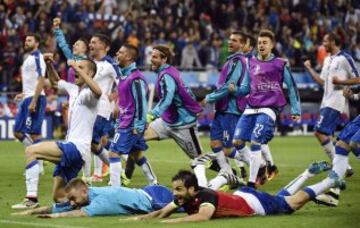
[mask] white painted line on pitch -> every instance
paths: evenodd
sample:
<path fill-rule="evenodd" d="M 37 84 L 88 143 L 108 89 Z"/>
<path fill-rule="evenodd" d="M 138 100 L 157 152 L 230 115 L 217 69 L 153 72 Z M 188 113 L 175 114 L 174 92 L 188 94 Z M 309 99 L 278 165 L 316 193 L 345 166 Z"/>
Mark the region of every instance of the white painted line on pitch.
<path fill-rule="evenodd" d="M 190 159 L 187 161 L 177 161 L 173 160 L 157 159 L 150 159 L 149 158 L 150 162 L 160 163 L 164 163 L 179 164 L 190 164 Z M 304 167 L 304 169 L 308 166 L 305 166 L 301 164 L 283 164 L 280 166 L 278 167 L 289 167 L 293 168 Z"/>
<path fill-rule="evenodd" d="M 13 224 L 27 226 L 42 227 L 59 228 L 84 228 L 86 227 L 74 226 L 63 225 L 49 224 L 44 223 L 28 222 L 24 222 L 9 220 L 0 220 L 0 223 L 7 224 Z"/>

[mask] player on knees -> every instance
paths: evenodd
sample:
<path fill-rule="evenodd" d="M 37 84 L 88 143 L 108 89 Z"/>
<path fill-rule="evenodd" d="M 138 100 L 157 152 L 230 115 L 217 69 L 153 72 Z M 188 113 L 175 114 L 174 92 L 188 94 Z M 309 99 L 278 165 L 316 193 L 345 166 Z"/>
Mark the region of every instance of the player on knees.
<path fill-rule="evenodd" d="M 119 80 L 118 89 L 119 98 L 118 96 L 119 116 L 117 129 L 110 147 L 109 159 L 110 163 L 110 184 L 113 186 L 121 186 L 121 176 L 122 170 L 120 158 L 120 155 L 125 154 L 129 154 L 142 169 L 150 184 L 157 184 L 157 179 L 147 159 L 143 154 L 147 147 L 144 137 L 144 133 L 146 125 L 146 112 L 147 103 L 146 96 L 148 88 L 145 78 L 142 74 L 136 67 L 136 60 L 138 57 L 138 51 L 133 45 L 125 44 L 117 51 L 117 58 L 122 71 L 122 75 Z"/>
<path fill-rule="evenodd" d="M 92 125 L 95 121 L 97 109 L 98 100 L 102 93 L 101 89 L 93 79 L 96 72 L 96 64 L 90 60 L 80 60 L 76 62 L 70 59 L 68 63 L 76 72 L 76 84 L 71 84 L 59 79 L 50 58 L 47 63 L 47 71 L 51 82 L 57 83 L 58 88 L 66 90 L 70 97 L 69 124 L 68 132 L 65 141 L 61 142 L 44 142 L 27 147 L 25 152 L 26 162 L 25 176 L 26 180 L 26 189 L 27 191 L 25 200 L 21 203 L 13 205 L 12 208 L 17 209 L 33 208 L 39 206 L 38 199 L 39 167 L 39 160 L 45 160 L 56 164 L 54 172 L 53 198 L 55 202 L 60 202 L 64 200 L 64 187 L 66 183 L 77 176 L 84 162 L 90 155 L 90 147 L 92 132 Z"/>
<path fill-rule="evenodd" d="M 294 121 L 300 120 L 300 100 L 294 80 L 287 66 L 285 61 L 280 58 L 276 57 L 271 53 L 274 46 L 275 38 L 273 33 L 268 30 L 261 30 L 257 40 L 257 46 L 258 54 L 250 59 L 248 63 L 249 75 L 245 77 L 240 87 L 230 83 L 231 90 L 236 94 L 244 96 L 249 94 L 248 100 L 248 104 L 244 112 L 238 121 L 234 136 L 234 145 L 237 151 L 234 151 L 233 157 L 237 157 L 239 153 L 241 154 L 246 149 L 245 142 L 250 142 L 250 171 L 248 185 L 252 187 L 256 187 L 256 181 L 260 167 L 262 162 L 261 145 L 266 144 L 272 139 L 275 128 L 275 123 L 277 115 L 287 103 L 283 89 L 283 81 L 287 85 L 291 107 L 292 117 Z"/>
<path fill-rule="evenodd" d="M 24 48 L 29 54 L 26 59 L 25 59 L 21 68 L 22 84 L 23 90 L 21 94 L 16 95 L 15 100 L 21 102 L 18 112 L 15 118 L 14 135 L 18 140 L 22 142 L 25 147 L 41 142 L 41 131 L 42 123 L 45 118 L 46 104 L 46 99 L 44 91 L 45 79 L 45 62 L 42 54 L 39 50 L 40 40 L 40 36 L 30 33 L 25 35 Z M 40 165 L 41 172 L 43 172 L 42 161 Z"/>

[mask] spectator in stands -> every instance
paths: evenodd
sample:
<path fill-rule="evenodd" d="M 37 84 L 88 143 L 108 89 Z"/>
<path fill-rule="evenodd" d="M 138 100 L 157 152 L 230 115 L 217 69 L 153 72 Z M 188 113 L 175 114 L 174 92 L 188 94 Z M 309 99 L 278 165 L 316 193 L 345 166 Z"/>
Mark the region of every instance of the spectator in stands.
<path fill-rule="evenodd" d="M 278 55 L 289 59 L 291 66 L 298 65 L 304 55 L 315 56 L 320 67 L 326 53 L 320 45 L 323 37 L 328 31 L 335 31 L 341 38 L 341 43 L 346 50 L 350 51 L 355 60 L 359 61 L 359 50 L 358 39 L 360 31 L 359 8 L 357 1 L 321 1 L 317 0 L 301 1 L 266 1 L 256 5 L 253 1 L 216 1 L 212 0 L 196 1 L 155 1 L 151 6 L 146 1 L 139 1 L 135 5 L 131 0 L 117 1 L 113 0 L 91 1 L 8 1 L 0 0 L 0 54 L 4 53 L 14 59 L 12 67 L 4 67 L 0 71 L 2 83 L 7 84 L 18 73 L 23 54 L 22 40 L 27 32 L 41 32 L 41 40 L 45 41 L 41 46 L 42 51 L 50 51 L 55 47 L 51 34 L 51 19 L 59 15 L 62 19 L 67 40 L 72 43 L 80 37 L 89 37 L 94 31 L 106 33 L 111 36 L 114 43 L 128 41 L 136 46 L 144 48 L 149 39 L 158 43 L 170 43 L 177 57 L 174 65 L 181 65 L 181 55 L 188 39 L 192 39 L 204 68 L 209 63 L 217 69 L 221 63 L 219 59 L 227 54 L 220 52 L 222 44 L 226 46 L 226 42 L 222 42 L 227 36 L 230 29 L 241 29 L 253 34 L 263 27 L 271 27 L 275 31 L 278 42 L 276 49 Z M 146 65 L 146 56 L 142 55 L 139 63 Z M 118 49 L 114 44 L 113 50 L 109 53 L 114 53 Z M 0 64 L 4 66 L 4 59 L 0 58 Z M 203 41 L 199 48 L 196 42 Z M 5 85 L 5 90 L 9 91 L 9 85 Z M 5 45 L 11 41 L 10 48 Z M 61 62 L 66 61 L 62 55 Z"/>
<path fill-rule="evenodd" d="M 197 50 L 195 49 L 192 41 L 188 41 L 186 47 L 182 50 L 181 61 L 181 68 L 190 69 L 190 70 L 194 68 L 194 63 L 196 68 L 200 68 L 202 67 L 198 54 Z"/>

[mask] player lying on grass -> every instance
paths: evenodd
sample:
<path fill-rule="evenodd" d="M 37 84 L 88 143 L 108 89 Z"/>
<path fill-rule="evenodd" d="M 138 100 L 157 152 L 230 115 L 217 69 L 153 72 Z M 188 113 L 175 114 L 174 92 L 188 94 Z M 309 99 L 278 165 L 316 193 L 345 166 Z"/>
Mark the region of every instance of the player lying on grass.
<path fill-rule="evenodd" d="M 172 223 L 199 221 L 205 221 L 213 218 L 232 217 L 245 217 L 249 216 L 262 215 L 290 214 L 299 209 L 311 200 L 315 199 L 315 193 L 314 185 L 306 187 L 304 190 L 299 190 L 306 180 L 320 173 L 331 169 L 330 164 L 324 161 L 312 163 L 300 176 L 299 176 L 282 189 L 278 194 L 274 196 L 264 192 L 261 192 L 249 187 L 243 187 L 239 189 L 232 194 L 229 193 L 217 192 L 207 188 L 202 188 L 198 186 L 197 180 L 195 175 L 189 171 L 183 170 L 179 171 L 172 179 L 172 185 L 174 197 L 174 201 L 170 203 L 165 207 L 160 210 L 145 215 L 129 218 L 133 220 L 140 220 L 154 218 L 166 218 L 181 207 L 184 209 L 188 216 L 173 219 L 163 220 L 163 222 Z M 329 178 L 333 178 L 337 186 L 343 186 L 344 184 L 339 178 L 334 175 Z"/>
<path fill-rule="evenodd" d="M 70 181 L 65 187 L 66 197 L 68 201 L 65 203 L 61 203 L 34 209 L 27 210 L 22 212 L 14 213 L 11 215 L 37 215 L 44 218 L 78 217 L 95 216 L 120 215 L 145 214 L 160 209 L 173 200 L 173 196 L 171 192 L 168 188 L 158 185 L 150 185 L 140 189 L 134 189 L 123 187 L 108 186 L 106 187 L 88 187 L 86 183 L 79 178 L 77 178 Z"/>
<path fill-rule="evenodd" d="M 57 84 L 59 89 L 65 89 L 69 95 L 69 128 L 65 141 L 52 142 L 54 141 L 43 142 L 29 146 L 25 149 L 26 167 L 25 173 L 26 179 L 26 188 L 27 192 L 25 200 L 21 203 L 12 206 L 13 209 L 21 209 L 34 208 L 39 206 L 37 197 L 38 193 L 39 173 L 39 160 L 45 160 L 56 164 L 55 169 L 53 174 L 54 178 L 53 197 L 55 202 L 63 202 L 64 192 L 64 188 L 67 182 L 76 177 L 81 169 L 84 161 L 90 157 L 90 147 L 92 135 L 92 127 L 95 121 L 97 110 L 98 101 L 102 93 L 101 89 L 93 79 L 96 72 L 96 64 L 90 60 L 80 60 L 75 62 L 74 60 L 68 60 L 68 65 L 74 68 L 76 75 L 76 82 L 73 84 L 60 80 L 53 66 L 51 57 L 46 59 L 47 69 L 47 73 L 51 82 Z"/>

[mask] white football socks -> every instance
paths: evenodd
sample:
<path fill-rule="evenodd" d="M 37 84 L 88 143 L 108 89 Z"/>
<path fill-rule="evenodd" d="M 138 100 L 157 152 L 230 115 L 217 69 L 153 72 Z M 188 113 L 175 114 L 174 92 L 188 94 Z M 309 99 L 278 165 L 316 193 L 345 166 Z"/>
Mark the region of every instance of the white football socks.
<path fill-rule="evenodd" d="M 26 181 L 26 188 L 27 192 L 26 197 L 35 198 L 37 198 L 38 192 L 38 188 L 40 169 L 39 164 L 37 160 L 35 160 L 31 162 L 31 163 L 27 165 L 25 173 Z"/>

